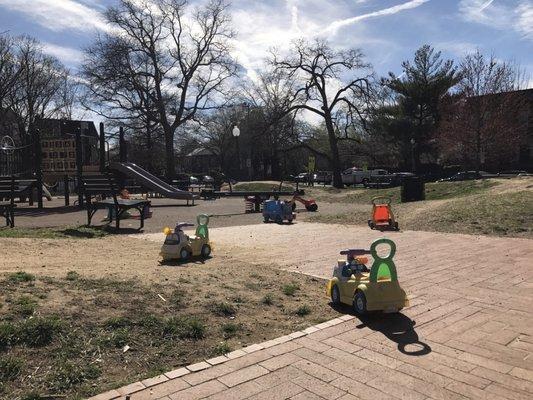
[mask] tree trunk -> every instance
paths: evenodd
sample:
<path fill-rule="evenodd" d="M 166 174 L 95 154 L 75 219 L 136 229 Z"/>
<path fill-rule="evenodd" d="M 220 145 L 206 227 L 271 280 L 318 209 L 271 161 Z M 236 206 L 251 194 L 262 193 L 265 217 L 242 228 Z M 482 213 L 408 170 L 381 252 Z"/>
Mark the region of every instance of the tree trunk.
<path fill-rule="evenodd" d="M 339 155 L 337 138 L 336 137 L 334 128 L 330 114 L 326 114 L 325 119 L 329 142 L 331 154 L 331 165 L 333 172 L 333 186 L 336 188 L 343 188 L 341 173 L 341 169 Z"/>
<path fill-rule="evenodd" d="M 165 143 L 166 165 L 166 174 L 167 180 L 171 181 L 171 180 L 175 178 L 175 166 L 174 143 L 174 133 L 170 126 L 164 126 Z"/>

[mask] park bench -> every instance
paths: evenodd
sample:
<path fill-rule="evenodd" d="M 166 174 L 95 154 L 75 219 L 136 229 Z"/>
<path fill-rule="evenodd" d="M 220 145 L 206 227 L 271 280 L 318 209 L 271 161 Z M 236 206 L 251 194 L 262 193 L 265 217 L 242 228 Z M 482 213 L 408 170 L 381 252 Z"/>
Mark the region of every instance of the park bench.
<path fill-rule="evenodd" d="M 18 181 L 16 181 L 14 177 L 0 177 L 0 216 L 4 217 L 6 222 L 6 226 L 13 228 L 14 226 L 14 210 L 16 206 L 14 199 L 19 190 L 18 185 Z"/>
<path fill-rule="evenodd" d="M 150 204 L 149 200 L 124 199 L 118 198 L 118 187 L 112 176 L 108 175 L 85 175 L 82 179 L 83 192 L 86 200 L 86 204 L 88 221 L 89 226 L 94 215 L 99 210 L 103 209 L 108 210 L 108 214 L 116 219 L 116 228 L 120 230 L 120 218 L 125 212 L 131 209 L 136 209 L 140 214 L 140 229 L 144 228 L 144 220 L 146 215 L 146 211 Z"/>

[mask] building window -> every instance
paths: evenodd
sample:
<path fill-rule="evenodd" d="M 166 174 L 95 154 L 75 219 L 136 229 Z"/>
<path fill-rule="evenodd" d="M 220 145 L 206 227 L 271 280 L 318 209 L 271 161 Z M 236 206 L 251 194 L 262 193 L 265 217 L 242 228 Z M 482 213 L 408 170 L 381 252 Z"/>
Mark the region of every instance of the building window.
<path fill-rule="evenodd" d="M 69 157 L 71 158 L 75 158 L 75 152 L 69 152 Z"/>
<path fill-rule="evenodd" d="M 48 155 L 46 154 L 48 153 L 44 152 L 42 154 L 42 158 L 45 159 L 46 159 Z"/>
<path fill-rule="evenodd" d="M 66 154 L 68 153 L 65 152 L 59 152 L 59 157 L 62 158 L 66 158 Z"/>
<path fill-rule="evenodd" d="M 65 147 L 72 147 L 69 145 L 71 145 L 70 141 L 65 141 L 64 146 Z"/>
<path fill-rule="evenodd" d="M 43 141 L 42 143 L 42 147 L 44 148 L 48 148 L 48 142 L 47 141 Z"/>
<path fill-rule="evenodd" d="M 70 162 L 70 167 L 71 169 L 75 169 L 76 165 L 75 162 Z"/>

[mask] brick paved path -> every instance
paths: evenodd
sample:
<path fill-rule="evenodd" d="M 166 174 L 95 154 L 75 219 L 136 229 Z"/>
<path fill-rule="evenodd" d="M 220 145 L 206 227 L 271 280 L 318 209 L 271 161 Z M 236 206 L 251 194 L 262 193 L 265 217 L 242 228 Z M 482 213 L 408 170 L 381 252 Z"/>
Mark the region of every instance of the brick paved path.
<path fill-rule="evenodd" d="M 411 305 L 403 314 L 378 315 L 360 320 L 347 315 L 309 329 L 187 367 L 95 397 L 99 400 L 121 398 L 131 393 L 131 400 L 154 399 L 170 400 L 201 399 L 427 399 L 533 399 L 533 241 L 420 232 L 389 234 L 398 244 L 397 264 L 400 281 L 409 294 Z M 212 229 L 219 251 L 232 251 L 239 258 L 239 250 L 230 237 L 240 229 L 243 239 L 241 248 L 253 247 L 259 263 L 269 259 L 282 267 L 329 278 L 333 264 L 341 247 L 363 246 L 381 234 L 363 228 L 300 224 L 298 235 L 274 224 Z M 301 253 L 307 255 L 305 265 L 287 261 L 301 257 Z M 275 261 L 271 246 L 277 242 Z"/>

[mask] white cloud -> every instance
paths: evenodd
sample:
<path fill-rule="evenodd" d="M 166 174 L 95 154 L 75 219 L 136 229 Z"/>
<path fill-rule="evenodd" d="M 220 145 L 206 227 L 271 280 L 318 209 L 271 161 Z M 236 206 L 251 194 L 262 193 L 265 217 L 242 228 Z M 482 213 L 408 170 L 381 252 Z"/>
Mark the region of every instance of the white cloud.
<path fill-rule="evenodd" d="M 528 0 L 524 0 L 509 2 L 478 0 L 461 0 L 459 4 L 459 12 L 461 17 L 467 21 L 485 25 L 499 30 L 506 31 L 513 30 L 525 39 L 533 40 L 533 3 Z"/>
<path fill-rule="evenodd" d="M 84 56 L 82 51 L 78 49 L 67 47 L 60 46 L 52 43 L 44 42 L 42 44 L 44 52 L 48 54 L 56 57 L 60 60 L 66 65 L 75 65 L 79 64 L 82 60 Z"/>
<path fill-rule="evenodd" d="M 54 31 L 73 30 L 86 31 L 95 29 L 107 31 L 109 28 L 105 22 L 101 13 L 92 8 L 73 0 L 0 0 L 0 4 L 3 8 L 22 13 L 26 15 L 34 22 L 46 28 Z"/>
<path fill-rule="evenodd" d="M 323 30 L 322 30 L 321 34 L 327 35 L 336 34 L 339 29 L 346 26 L 351 25 L 355 23 L 366 19 L 395 14 L 405 10 L 413 9 L 418 7 L 428 2 L 430 0 L 412 0 L 407 2 L 387 8 L 372 12 L 349 18 L 345 19 L 337 20 L 333 22 Z"/>
<path fill-rule="evenodd" d="M 443 50 L 448 52 L 457 57 L 462 57 L 467 54 L 475 52 L 479 47 L 479 46 L 475 44 L 470 42 L 458 41 L 448 41 L 444 42 L 438 42 L 433 45 L 438 50 Z"/>

